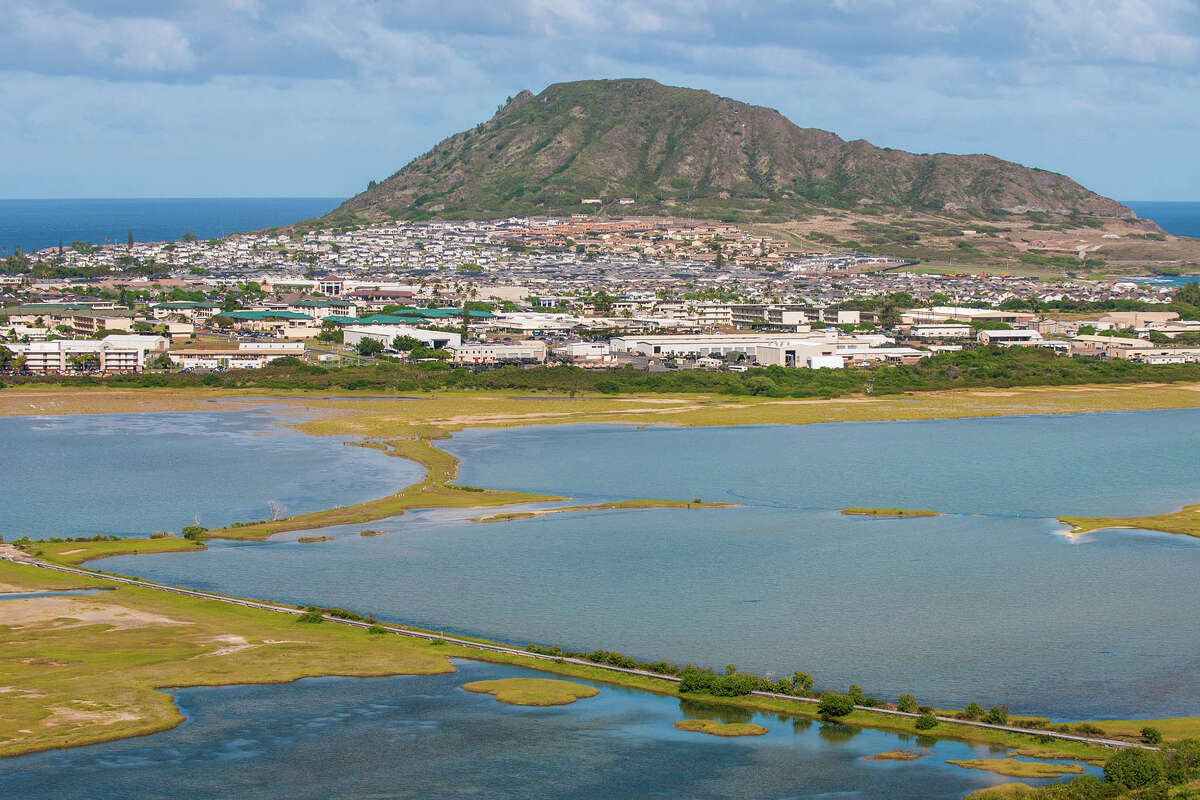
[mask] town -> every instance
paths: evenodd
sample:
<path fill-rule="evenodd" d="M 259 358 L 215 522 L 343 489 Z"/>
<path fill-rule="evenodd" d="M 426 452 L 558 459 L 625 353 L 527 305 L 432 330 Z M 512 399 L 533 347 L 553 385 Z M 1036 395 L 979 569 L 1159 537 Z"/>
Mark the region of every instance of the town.
<path fill-rule="evenodd" d="M 98 245 L 80 242 L 6 258 L 0 282 L 0 369 L 9 373 L 56 374 L 257 368 L 287 356 L 332 365 L 393 358 L 434 359 L 470 366 L 564 362 L 592 368 L 745 370 L 762 366 L 819 369 L 912 363 L 935 353 L 988 345 L 1042 347 L 1067 356 L 1172 364 L 1200 362 L 1200 322 L 1170 307 L 1175 300 L 1197 305 L 1195 286 L 1155 287 L 1128 280 L 1043 280 L 1022 277 L 923 273 L 917 264 L 866 253 L 806 252 L 773 235 L 720 222 L 578 217 L 563 219 L 397 223 L 359 228 L 260 232 L 204 241 L 187 233 L 177 242 L 134 242 Z"/>

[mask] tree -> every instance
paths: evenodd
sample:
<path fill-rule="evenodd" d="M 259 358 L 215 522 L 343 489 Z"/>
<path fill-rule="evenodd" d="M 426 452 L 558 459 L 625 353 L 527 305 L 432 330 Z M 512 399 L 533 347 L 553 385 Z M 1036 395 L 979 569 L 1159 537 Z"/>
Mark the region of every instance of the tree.
<path fill-rule="evenodd" d="M 971 702 L 958 716 L 963 719 L 977 720 L 983 717 L 985 712 L 981 705 L 975 702 Z"/>
<path fill-rule="evenodd" d="M 897 709 L 903 712 L 910 713 L 916 712 L 918 708 L 918 704 L 915 698 L 912 694 L 903 694 L 897 699 Z"/>
<path fill-rule="evenodd" d="M 74 371 L 83 372 L 88 372 L 98 370 L 100 366 L 100 360 L 98 354 L 92 353 L 79 353 L 68 358 L 68 362 Z"/>
<path fill-rule="evenodd" d="M 827 693 L 822 696 L 818 705 L 818 712 L 822 717 L 835 719 L 847 716 L 854 710 L 854 701 L 850 696 L 836 693 Z"/>
<path fill-rule="evenodd" d="M 419 348 L 423 347 L 423 343 L 414 337 L 405 335 L 398 335 L 392 339 L 392 348 L 398 351 L 405 352 L 409 352 Z"/>
<path fill-rule="evenodd" d="M 924 713 L 919 716 L 914 723 L 914 727 L 918 730 L 929 730 L 937 726 L 939 722 L 933 714 Z"/>
<path fill-rule="evenodd" d="M 172 369 L 178 365 L 173 361 L 168 353 L 164 352 L 157 355 L 148 362 L 148 366 L 155 369 Z"/>
<path fill-rule="evenodd" d="M 1163 762 L 1158 753 L 1138 748 L 1127 748 L 1109 757 L 1104 766 L 1105 781 L 1124 789 L 1138 789 L 1155 784 L 1163 778 Z"/>
<path fill-rule="evenodd" d="M 359 355 L 367 357 L 376 355 L 382 352 L 385 348 L 383 344 L 377 340 L 372 338 L 362 338 L 355 347 Z"/>
<path fill-rule="evenodd" d="M 180 237 L 179 241 L 186 243 L 193 243 L 198 241 L 198 237 L 192 231 L 187 231 Z"/>
<path fill-rule="evenodd" d="M 1161 743 L 1163 738 L 1160 730 L 1151 726 L 1146 726 L 1141 729 L 1141 738 L 1144 743 L 1151 745 L 1157 745 Z"/>
<path fill-rule="evenodd" d="M 1172 300 L 1177 303 L 1185 303 L 1189 305 L 1200 307 L 1200 282 L 1191 282 L 1178 288 L 1175 292 Z"/>
<path fill-rule="evenodd" d="M 797 670 L 793 672 L 792 681 L 794 689 L 798 692 L 808 692 L 811 688 L 814 682 L 813 678 L 809 673 Z"/>
<path fill-rule="evenodd" d="M 990 708 L 984 720 L 987 724 L 1000 725 L 1004 725 L 1008 723 L 1009 708 L 1005 705 L 998 705 Z"/>

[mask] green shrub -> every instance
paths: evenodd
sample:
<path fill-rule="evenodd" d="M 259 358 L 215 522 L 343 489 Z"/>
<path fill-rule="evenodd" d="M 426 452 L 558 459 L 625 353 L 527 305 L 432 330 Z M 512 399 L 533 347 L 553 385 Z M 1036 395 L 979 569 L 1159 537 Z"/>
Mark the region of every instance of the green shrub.
<path fill-rule="evenodd" d="M 378 635 L 382 635 L 388 633 L 387 629 L 377 624 L 372 624 L 367 630 L 367 634 Z"/>
<path fill-rule="evenodd" d="M 957 715 L 959 719 L 977 720 L 982 718 L 985 712 L 981 705 L 974 701 L 966 706 L 964 710 Z"/>
<path fill-rule="evenodd" d="M 998 705 L 990 708 L 984 720 L 987 724 L 1000 725 L 1006 725 L 1008 721 L 1009 711 L 1007 705 Z"/>
<path fill-rule="evenodd" d="M 898 698 L 896 703 L 898 710 L 908 713 L 912 713 L 917 711 L 918 705 L 915 697 L 911 694 L 903 694 Z"/>
<path fill-rule="evenodd" d="M 297 622 L 314 624 L 323 622 L 323 617 L 321 609 L 316 607 L 309 607 L 305 612 L 297 618 Z"/>
<path fill-rule="evenodd" d="M 168 533 L 163 531 L 155 531 L 150 534 L 150 539 L 160 539 L 168 537 Z"/>
<path fill-rule="evenodd" d="M 851 696 L 835 693 L 827 693 L 822 696 L 818 705 L 818 713 L 824 718 L 840 718 L 849 715 L 854 709 L 854 700 Z"/>
<path fill-rule="evenodd" d="M 208 529 L 202 526 L 196 525 L 184 526 L 182 532 L 183 538 L 191 540 L 196 540 L 204 538 L 204 535 Z"/>
<path fill-rule="evenodd" d="M 929 730 L 937 726 L 939 722 L 933 714 L 923 714 L 918 717 L 913 726 L 918 730 Z"/>
<path fill-rule="evenodd" d="M 1138 789 L 1150 786 L 1162 780 L 1164 772 L 1162 759 L 1157 753 L 1137 748 L 1129 748 L 1112 755 L 1104 765 L 1105 781 L 1125 789 Z"/>
<path fill-rule="evenodd" d="M 1141 729 L 1141 738 L 1144 743 L 1152 745 L 1157 745 L 1161 743 L 1163 738 L 1161 733 L 1157 728 L 1150 726 L 1146 726 Z"/>

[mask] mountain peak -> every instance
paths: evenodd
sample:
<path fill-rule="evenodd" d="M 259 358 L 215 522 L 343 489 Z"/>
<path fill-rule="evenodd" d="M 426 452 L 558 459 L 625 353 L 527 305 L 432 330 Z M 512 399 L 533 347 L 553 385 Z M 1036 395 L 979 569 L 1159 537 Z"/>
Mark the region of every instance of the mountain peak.
<path fill-rule="evenodd" d="M 929 210 L 959 210 L 988 215 L 1031 211 L 1133 218 L 1129 208 L 1087 190 L 1065 176 L 984 155 L 915 154 L 874 145 L 862 139 L 847 142 L 829 131 L 799 127 L 773 109 L 750 105 L 706 91 L 665 85 L 644 77 L 555 83 L 536 95 L 526 89 L 507 101 L 490 120 L 446 139 L 384 181 L 348 201 L 330 216 L 351 214 L 372 219 L 493 218 L 517 215 L 559 215 L 619 207 L 623 214 L 665 214 L 737 221 L 792 219 L 820 209 L 871 206 Z"/>

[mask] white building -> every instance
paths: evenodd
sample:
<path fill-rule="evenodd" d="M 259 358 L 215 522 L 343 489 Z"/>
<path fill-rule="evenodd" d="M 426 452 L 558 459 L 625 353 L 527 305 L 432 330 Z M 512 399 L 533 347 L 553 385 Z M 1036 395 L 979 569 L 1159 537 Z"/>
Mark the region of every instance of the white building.
<path fill-rule="evenodd" d="M 141 372 L 144 367 L 146 351 L 139 347 L 128 347 L 101 340 L 56 340 L 4 345 L 13 352 L 25 358 L 25 370 L 34 373 L 61 373 L 83 371 L 97 371 L 103 373 L 124 373 Z"/>
<path fill-rule="evenodd" d="M 513 362 L 532 363 L 541 363 L 546 360 L 547 350 L 544 342 L 533 340 L 507 344 L 501 343 L 483 343 L 452 346 L 453 362 L 461 364 L 488 364 Z"/>
<path fill-rule="evenodd" d="M 461 345 L 461 335 L 457 333 L 430 330 L 402 325 L 368 325 L 364 326 L 349 326 L 343 329 L 343 342 L 354 348 L 364 339 L 373 339 L 390 349 L 392 342 L 396 337 L 410 337 L 418 340 L 425 346 L 432 349 L 454 348 Z"/>
<path fill-rule="evenodd" d="M 1044 340 L 1040 332 L 1033 330 L 981 330 L 978 335 L 978 340 L 982 343 L 990 345 L 1010 346 L 1019 345 L 1040 345 Z"/>
<path fill-rule="evenodd" d="M 243 343 L 238 349 L 177 350 L 170 353 L 171 358 L 182 368 L 191 369 L 250 369 L 261 368 L 276 359 L 295 354 L 271 349 L 261 349 L 253 348 L 253 343 Z M 252 344 L 246 348 L 245 344 Z"/>
<path fill-rule="evenodd" d="M 920 338 L 967 338 L 971 336 L 973 328 L 968 324 L 946 323 L 942 324 L 917 324 L 912 326 L 909 332 L 912 336 Z"/>

